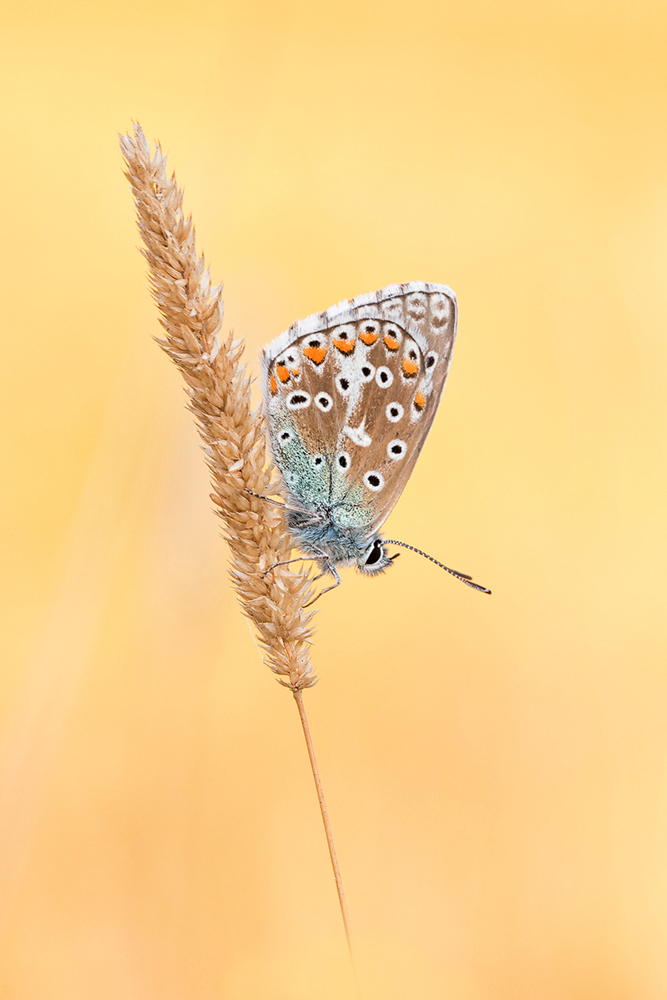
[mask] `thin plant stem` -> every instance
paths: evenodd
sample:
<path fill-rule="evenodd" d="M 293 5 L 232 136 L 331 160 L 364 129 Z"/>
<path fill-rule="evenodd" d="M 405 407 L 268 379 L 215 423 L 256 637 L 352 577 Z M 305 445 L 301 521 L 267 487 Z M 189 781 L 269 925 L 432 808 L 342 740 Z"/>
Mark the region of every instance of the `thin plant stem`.
<path fill-rule="evenodd" d="M 359 987 L 351 935 L 349 916 L 330 822 L 311 735 L 307 718 L 301 690 L 294 690 L 293 694 L 296 702 L 305 739 L 312 772 L 315 784 L 335 881 L 339 902 L 357 993 L 359 996 Z"/>

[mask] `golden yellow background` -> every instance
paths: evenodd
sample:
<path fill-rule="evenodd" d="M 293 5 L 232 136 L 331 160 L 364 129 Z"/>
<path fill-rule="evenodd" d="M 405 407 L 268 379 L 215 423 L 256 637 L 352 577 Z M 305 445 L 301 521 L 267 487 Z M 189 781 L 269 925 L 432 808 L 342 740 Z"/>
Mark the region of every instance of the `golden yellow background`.
<path fill-rule="evenodd" d="M 388 526 L 391 532 L 493 587 L 491 599 L 475 593 L 408 552 L 377 581 L 344 572 L 344 585 L 320 605 L 314 659 L 322 681 L 306 698 L 345 880 L 365 1000 L 663 1000 L 667 993 L 667 788 L 665 592 L 667 229 L 667 10 L 663 3 L 535 0 L 317 4 L 244 0 L 48 4 L 43 0 L 5 11 L 0 63 L 2 114 L 2 669 L 0 683 L 0 996 L 13 1000 L 346 1000 L 354 993 L 320 819 L 294 704 L 262 664 L 230 587 L 197 440 L 176 372 L 150 339 L 158 333 L 116 139 L 135 119 L 164 144 L 195 218 L 200 246 L 226 288 L 226 325 L 247 338 L 254 370 L 258 348 L 298 317 L 390 282 L 418 279 L 449 283 L 460 297 L 459 336 L 445 398 L 420 461 Z"/>

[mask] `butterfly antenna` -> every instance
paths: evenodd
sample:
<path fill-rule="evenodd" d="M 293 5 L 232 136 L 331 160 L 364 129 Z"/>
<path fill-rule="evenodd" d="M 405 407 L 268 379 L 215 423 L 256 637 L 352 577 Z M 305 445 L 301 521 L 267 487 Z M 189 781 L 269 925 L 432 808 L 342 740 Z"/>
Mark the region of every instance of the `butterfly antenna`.
<path fill-rule="evenodd" d="M 472 588 L 483 593 L 491 594 L 491 590 L 476 583 L 472 579 L 468 574 L 461 573 L 446 566 L 434 558 L 423 551 L 417 548 L 397 540 L 384 540 L 382 544 L 400 546 L 416 553 L 424 557 L 453 576 Z"/>

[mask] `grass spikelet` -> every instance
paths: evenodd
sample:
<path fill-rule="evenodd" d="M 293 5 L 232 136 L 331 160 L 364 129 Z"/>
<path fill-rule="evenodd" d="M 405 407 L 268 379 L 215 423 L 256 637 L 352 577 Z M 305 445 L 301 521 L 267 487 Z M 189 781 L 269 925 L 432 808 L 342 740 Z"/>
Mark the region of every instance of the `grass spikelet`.
<path fill-rule="evenodd" d="M 232 556 L 231 576 L 245 614 L 255 624 L 264 659 L 281 684 L 292 691 L 298 710 L 313 775 L 353 970 L 354 962 L 350 927 L 338 860 L 301 692 L 317 682 L 308 657 L 314 612 L 304 610 L 313 595 L 313 583 L 307 571 L 296 573 L 281 565 L 264 577 L 265 570 L 290 557 L 291 544 L 282 509 L 247 492 L 270 497 L 277 487 L 276 473 L 268 460 L 263 414 L 252 411 L 249 379 L 241 362 L 243 341 L 219 340 L 223 317 L 222 285 L 212 286 L 203 256 L 197 257 L 193 220 L 183 214 L 183 194 L 173 175 L 167 177 L 166 160 L 158 143 L 153 154 L 140 126 L 134 125 L 134 134 L 119 137 L 137 209 L 138 226 L 143 242 L 142 251 L 148 263 L 151 287 L 166 336 L 158 342 L 184 375 L 190 410 L 196 419 L 213 485 L 212 500 L 221 519 Z"/>
<path fill-rule="evenodd" d="M 183 194 L 173 175 L 168 178 L 165 158 L 158 143 L 153 154 L 139 125 L 134 125 L 134 134 L 121 136 L 120 143 L 136 205 L 138 225 L 149 270 L 151 288 L 166 336 L 158 342 L 180 370 L 185 381 L 190 409 L 196 421 L 213 485 L 212 499 L 223 524 L 232 559 L 231 576 L 245 614 L 254 623 L 265 661 L 281 682 L 296 694 L 317 682 L 308 656 L 314 612 L 303 609 L 314 593 L 308 572 L 296 573 L 282 565 L 264 577 L 263 573 L 276 563 L 289 558 L 291 545 L 282 510 L 245 492 L 249 490 L 268 497 L 276 491 L 276 477 L 267 455 L 263 415 L 251 407 L 250 380 L 242 363 L 243 342 L 219 338 L 223 319 L 223 285 L 213 285 L 203 256 L 197 256 L 193 222 L 183 214 Z"/>

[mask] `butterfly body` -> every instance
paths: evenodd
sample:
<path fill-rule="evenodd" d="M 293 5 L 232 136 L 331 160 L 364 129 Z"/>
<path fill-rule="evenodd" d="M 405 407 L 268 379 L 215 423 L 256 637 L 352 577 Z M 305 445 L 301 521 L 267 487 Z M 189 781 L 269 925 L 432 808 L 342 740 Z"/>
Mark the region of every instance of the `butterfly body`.
<path fill-rule="evenodd" d="M 445 285 L 414 282 L 384 288 L 349 300 L 299 321 L 268 344 L 262 355 L 265 408 L 272 452 L 285 484 L 288 526 L 296 545 L 338 580 L 336 565 L 356 565 L 363 573 L 376 574 L 392 564 L 378 531 L 402 492 L 428 434 L 444 388 L 456 334 L 457 304 L 453 291 Z"/>
<path fill-rule="evenodd" d="M 356 565 L 363 573 L 380 572 L 392 562 L 383 556 L 367 565 L 367 561 L 376 542 L 381 540 L 377 532 L 368 535 L 353 528 L 347 528 L 337 523 L 337 510 L 325 509 L 316 512 L 322 519 L 316 522 L 308 520 L 298 511 L 287 511 L 287 523 L 293 538 L 300 549 L 318 560 L 323 571 L 333 566 Z"/>

